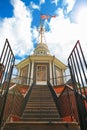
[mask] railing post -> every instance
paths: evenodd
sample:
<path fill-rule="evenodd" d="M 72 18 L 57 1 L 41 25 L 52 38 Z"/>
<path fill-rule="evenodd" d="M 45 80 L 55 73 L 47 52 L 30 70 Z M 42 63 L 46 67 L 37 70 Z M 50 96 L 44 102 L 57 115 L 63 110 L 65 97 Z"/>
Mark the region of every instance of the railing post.
<path fill-rule="evenodd" d="M 4 67 L 4 71 L 2 75 L 1 79 L 0 83 L 1 81 L 1 93 L 0 98 L 4 98 L 3 99 L 1 102 L 2 104 L 0 114 L 0 129 L 2 127 L 4 112 L 6 103 L 8 91 L 9 90 L 10 82 L 12 74 L 13 68 L 15 62 L 15 58 L 9 43 L 8 40 L 9 39 L 6 39 L 3 49 L 0 59 L 0 61 L 3 65 Z"/>

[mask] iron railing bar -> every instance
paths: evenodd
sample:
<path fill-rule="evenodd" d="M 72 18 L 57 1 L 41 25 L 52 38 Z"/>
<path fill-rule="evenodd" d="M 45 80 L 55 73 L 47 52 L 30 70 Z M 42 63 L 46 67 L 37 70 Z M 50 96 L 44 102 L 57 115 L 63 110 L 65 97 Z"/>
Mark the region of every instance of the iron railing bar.
<path fill-rule="evenodd" d="M 75 50 L 74 52 L 75 56 L 77 65 L 78 66 L 78 70 L 80 75 L 81 81 L 83 88 L 85 96 L 86 96 L 86 94 L 83 81 L 81 73 L 80 68 L 77 57 Z M 80 88 L 80 85 L 79 86 Z"/>
<path fill-rule="evenodd" d="M 87 65 L 83 52 L 79 41 L 79 45 L 81 52 L 83 59 L 87 70 Z M 86 82 L 87 84 L 87 79 Z"/>
<path fill-rule="evenodd" d="M 3 59 L 2 64 L 4 64 L 5 59 L 8 48 L 8 44 L 6 49 L 6 47 L 5 46 L 6 50 L 3 51 L 5 51 L 5 55 L 3 52 L 4 56 Z M 4 73 L 2 73 L 1 81 L 2 83 Z M 6 63 L 4 66 L 4 72 L 6 68 Z"/>
<path fill-rule="evenodd" d="M 7 72 L 7 64 L 9 64 L 8 61 L 8 59 L 10 55 L 8 55 L 5 66 L 5 71 L 2 76 L 1 83 L 3 79 L 5 81 L 7 74 L 5 74 L 5 76 L 3 78 L 4 73 L 8 73 Z M 3 85 L 1 89 L 2 89 L 3 92 Z"/>
<path fill-rule="evenodd" d="M 9 60 L 8 60 L 6 68 L 6 72 L 4 73 L 6 73 L 4 79 L 5 82 L 8 72 L 8 67 L 10 66 L 9 61 L 10 63 L 11 53 L 9 56 Z M 3 86 L 2 89 L 3 91 Z"/>
<path fill-rule="evenodd" d="M 80 76 L 82 85 L 84 92 L 84 93 L 86 97 L 86 93 L 83 80 L 81 73 L 80 67 L 77 57 L 76 52 L 75 55 L 77 63 Z M 76 48 L 76 50 L 77 50 L 77 49 Z M 75 51 L 74 50 L 74 52 L 75 52 Z M 80 88 L 80 85 L 79 86 Z"/>
<path fill-rule="evenodd" d="M 78 55 L 81 65 L 82 69 L 85 79 L 85 82 L 87 80 L 86 77 L 85 73 L 82 62 L 81 63 L 81 59 L 79 53 L 78 48 L 76 48 Z"/>
<path fill-rule="evenodd" d="M 5 65 L 5 72 L 7 72 L 7 64 L 9 64 L 8 61 L 9 58 L 10 60 L 10 49 L 7 54 L 7 57 L 4 58 L 6 58 Z"/>
<path fill-rule="evenodd" d="M 5 51 L 5 55 L 3 52 L 4 56 L 2 62 L 3 65 L 4 63 L 7 52 L 9 46 L 7 44 L 7 48 L 5 45 L 6 50 L 3 51 Z"/>
<path fill-rule="evenodd" d="M 14 58 L 14 55 L 10 45 L 8 40 L 7 38 L 7 42 L 9 46 L 11 53 L 13 56 Z"/>
<path fill-rule="evenodd" d="M 75 63 L 75 59 L 72 53 L 72 59 L 74 64 L 76 75 L 79 85 L 80 83 L 78 75 L 77 70 Z M 81 94 L 82 94 L 81 87 L 79 87 L 80 89 Z M 74 53 L 74 55 L 75 55 L 75 54 Z"/>
<path fill-rule="evenodd" d="M 79 43 L 79 40 L 78 40 L 75 45 L 73 49 L 68 58 L 69 59 L 74 51 L 76 47 Z"/>
<path fill-rule="evenodd" d="M 72 70 L 72 77 L 73 81 L 71 82 L 73 82 L 75 86 L 74 90 L 77 89 L 75 77 L 75 73 L 74 66 L 72 61 L 72 57 L 70 60 L 71 66 L 70 67 Z"/>
<path fill-rule="evenodd" d="M 3 56 L 4 52 L 4 51 L 6 47 L 7 42 L 7 38 L 6 40 L 1 54 L 0 60 L 0 62 Z"/>

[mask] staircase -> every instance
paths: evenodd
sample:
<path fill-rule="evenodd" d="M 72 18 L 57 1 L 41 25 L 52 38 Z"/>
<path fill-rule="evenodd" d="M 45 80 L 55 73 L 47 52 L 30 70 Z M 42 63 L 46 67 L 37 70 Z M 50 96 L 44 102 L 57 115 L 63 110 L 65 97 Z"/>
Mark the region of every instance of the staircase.
<path fill-rule="evenodd" d="M 46 121 L 50 122 L 52 121 L 56 121 L 60 120 L 58 110 L 57 111 L 56 105 L 54 101 L 48 86 L 34 86 L 34 87 L 31 94 L 26 106 L 22 117 L 23 121 L 36 121 L 34 122 L 39 121 Z"/>
<path fill-rule="evenodd" d="M 47 129 L 54 130 L 80 130 L 80 127 L 79 129 L 78 123 L 75 122 L 71 123 L 73 122 L 67 123 L 68 122 L 63 122 L 62 119 L 61 119 L 59 114 L 55 103 L 51 93 L 48 86 L 40 85 L 36 85 L 38 86 L 34 86 L 31 93 L 28 101 L 25 107 L 24 113 L 23 114 L 21 118 L 21 121 L 9 122 L 6 123 L 4 128 L 2 129 L 5 130 L 49 130 Z"/>

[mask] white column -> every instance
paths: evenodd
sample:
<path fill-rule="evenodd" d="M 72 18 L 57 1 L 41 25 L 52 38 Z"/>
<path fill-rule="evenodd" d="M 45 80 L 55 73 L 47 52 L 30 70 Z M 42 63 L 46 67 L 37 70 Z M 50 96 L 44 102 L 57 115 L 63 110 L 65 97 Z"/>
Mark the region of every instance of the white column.
<path fill-rule="evenodd" d="M 30 69 L 30 64 L 29 62 L 28 69 L 28 76 L 26 77 L 28 77 L 27 81 L 27 85 L 29 85 L 29 81 Z"/>
<path fill-rule="evenodd" d="M 50 72 L 50 82 L 53 86 L 52 79 L 53 81 L 52 76 L 52 66 L 51 62 L 49 62 Z"/>
<path fill-rule="evenodd" d="M 55 73 L 54 62 L 53 64 L 53 76 L 54 86 L 55 84 Z"/>
<path fill-rule="evenodd" d="M 31 73 L 30 86 L 33 82 L 33 77 L 34 65 L 34 61 L 32 61 Z"/>
<path fill-rule="evenodd" d="M 19 84 L 21 84 L 21 78 L 20 75 L 21 77 L 20 72 L 20 67 L 18 70 L 17 82 Z"/>

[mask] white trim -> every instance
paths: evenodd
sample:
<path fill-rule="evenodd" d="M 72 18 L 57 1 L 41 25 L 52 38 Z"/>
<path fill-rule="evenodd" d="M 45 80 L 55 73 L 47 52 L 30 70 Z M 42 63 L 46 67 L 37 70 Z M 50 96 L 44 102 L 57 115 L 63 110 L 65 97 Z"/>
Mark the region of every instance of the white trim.
<path fill-rule="evenodd" d="M 47 81 L 36 81 L 36 85 L 47 85 Z"/>

